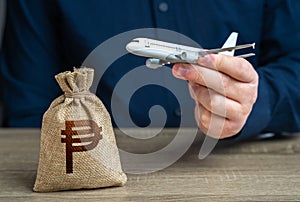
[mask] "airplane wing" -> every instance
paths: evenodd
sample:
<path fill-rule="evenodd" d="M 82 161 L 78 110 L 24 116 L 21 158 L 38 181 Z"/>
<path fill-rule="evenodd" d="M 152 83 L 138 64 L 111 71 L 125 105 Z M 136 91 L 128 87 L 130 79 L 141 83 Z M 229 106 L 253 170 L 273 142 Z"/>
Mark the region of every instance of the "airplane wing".
<path fill-rule="evenodd" d="M 252 47 L 254 50 L 255 46 L 255 43 L 251 43 L 253 44 L 247 44 L 230 47 L 226 47 L 224 48 L 212 49 L 200 51 L 206 54 L 215 54 L 227 51 L 237 50 L 241 49 L 248 48 Z"/>
<path fill-rule="evenodd" d="M 219 53 L 225 55 L 234 56 L 234 54 L 235 50 L 247 48 L 252 47 L 254 50 L 255 46 L 255 43 L 236 46 L 237 39 L 238 37 L 238 33 L 236 32 L 232 32 L 223 45 L 222 48 L 215 49 L 203 50 L 204 51 L 199 54 L 203 56 L 204 56 L 207 54 L 217 54 Z M 250 54 L 238 56 L 239 57 L 247 57 L 255 55 L 252 53 Z"/>

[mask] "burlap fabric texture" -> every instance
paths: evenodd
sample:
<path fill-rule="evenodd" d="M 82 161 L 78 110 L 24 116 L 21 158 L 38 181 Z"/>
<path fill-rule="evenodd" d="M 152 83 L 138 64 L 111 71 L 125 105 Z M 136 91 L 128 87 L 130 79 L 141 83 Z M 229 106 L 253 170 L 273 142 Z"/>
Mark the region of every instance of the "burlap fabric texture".
<path fill-rule="evenodd" d="M 85 189 L 115 186 L 123 186 L 127 180 L 126 174 L 122 171 L 119 154 L 109 114 L 100 99 L 89 91 L 93 81 L 94 69 L 82 67 L 84 68 L 74 69 L 74 73 L 69 71 L 58 74 L 55 77 L 64 94 L 54 100 L 44 115 L 42 124 L 40 148 L 40 156 L 36 180 L 33 190 L 37 192 L 46 192 L 64 190 Z"/>

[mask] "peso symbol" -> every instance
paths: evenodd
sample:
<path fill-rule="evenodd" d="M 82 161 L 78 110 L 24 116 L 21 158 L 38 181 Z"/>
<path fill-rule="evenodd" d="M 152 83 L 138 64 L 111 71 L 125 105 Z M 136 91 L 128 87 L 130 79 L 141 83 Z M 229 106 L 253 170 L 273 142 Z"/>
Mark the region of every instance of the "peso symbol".
<path fill-rule="evenodd" d="M 88 151 L 94 149 L 102 138 L 101 131 L 102 133 L 102 127 L 98 127 L 98 125 L 92 120 L 77 120 L 75 121 L 65 121 L 65 130 L 61 130 L 61 135 L 63 136 L 61 139 L 61 143 L 65 143 L 66 145 L 66 173 L 73 173 L 73 152 L 79 152 Z M 85 143 L 85 144 L 81 144 L 81 143 Z M 84 137 L 79 137 L 82 136 Z"/>

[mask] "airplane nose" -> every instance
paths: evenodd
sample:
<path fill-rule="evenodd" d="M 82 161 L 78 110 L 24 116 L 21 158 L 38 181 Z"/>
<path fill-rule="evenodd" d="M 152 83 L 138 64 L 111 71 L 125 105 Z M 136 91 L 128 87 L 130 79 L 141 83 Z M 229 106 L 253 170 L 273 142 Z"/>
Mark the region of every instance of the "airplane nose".
<path fill-rule="evenodd" d="M 126 45 L 126 50 L 131 53 L 135 52 L 135 49 L 136 51 L 138 47 L 136 43 L 135 42 L 131 42 Z"/>
<path fill-rule="evenodd" d="M 140 40 L 138 39 L 134 39 L 126 45 L 126 50 L 131 53 L 134 53 L 138 51 L 141 47 Z"/>
<path fill-rule="evenodd" d="M 132 42 L 131 42 L 126 45 L 126 49 L 128 52 L 132 52 L 133 48 L 132 46 Z"/>

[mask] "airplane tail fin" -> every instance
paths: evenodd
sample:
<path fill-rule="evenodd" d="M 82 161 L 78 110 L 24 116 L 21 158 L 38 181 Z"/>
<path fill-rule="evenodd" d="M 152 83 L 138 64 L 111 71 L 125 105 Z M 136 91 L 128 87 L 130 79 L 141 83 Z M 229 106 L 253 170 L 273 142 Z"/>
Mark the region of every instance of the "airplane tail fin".
<path fill-rule="evenodd" d="M 236 46 L 236 45 L 238 34 L 237 32 L 232 32 L 229 37 L 228 37 L 226 41 L 222 47 L 223 48 L 233 47 Z M 232 56 L 234 56 L 234 51 L 236 50 L 232 50 L 230 51 L 226 51 L 218 53 L 220 54 Z"/>

